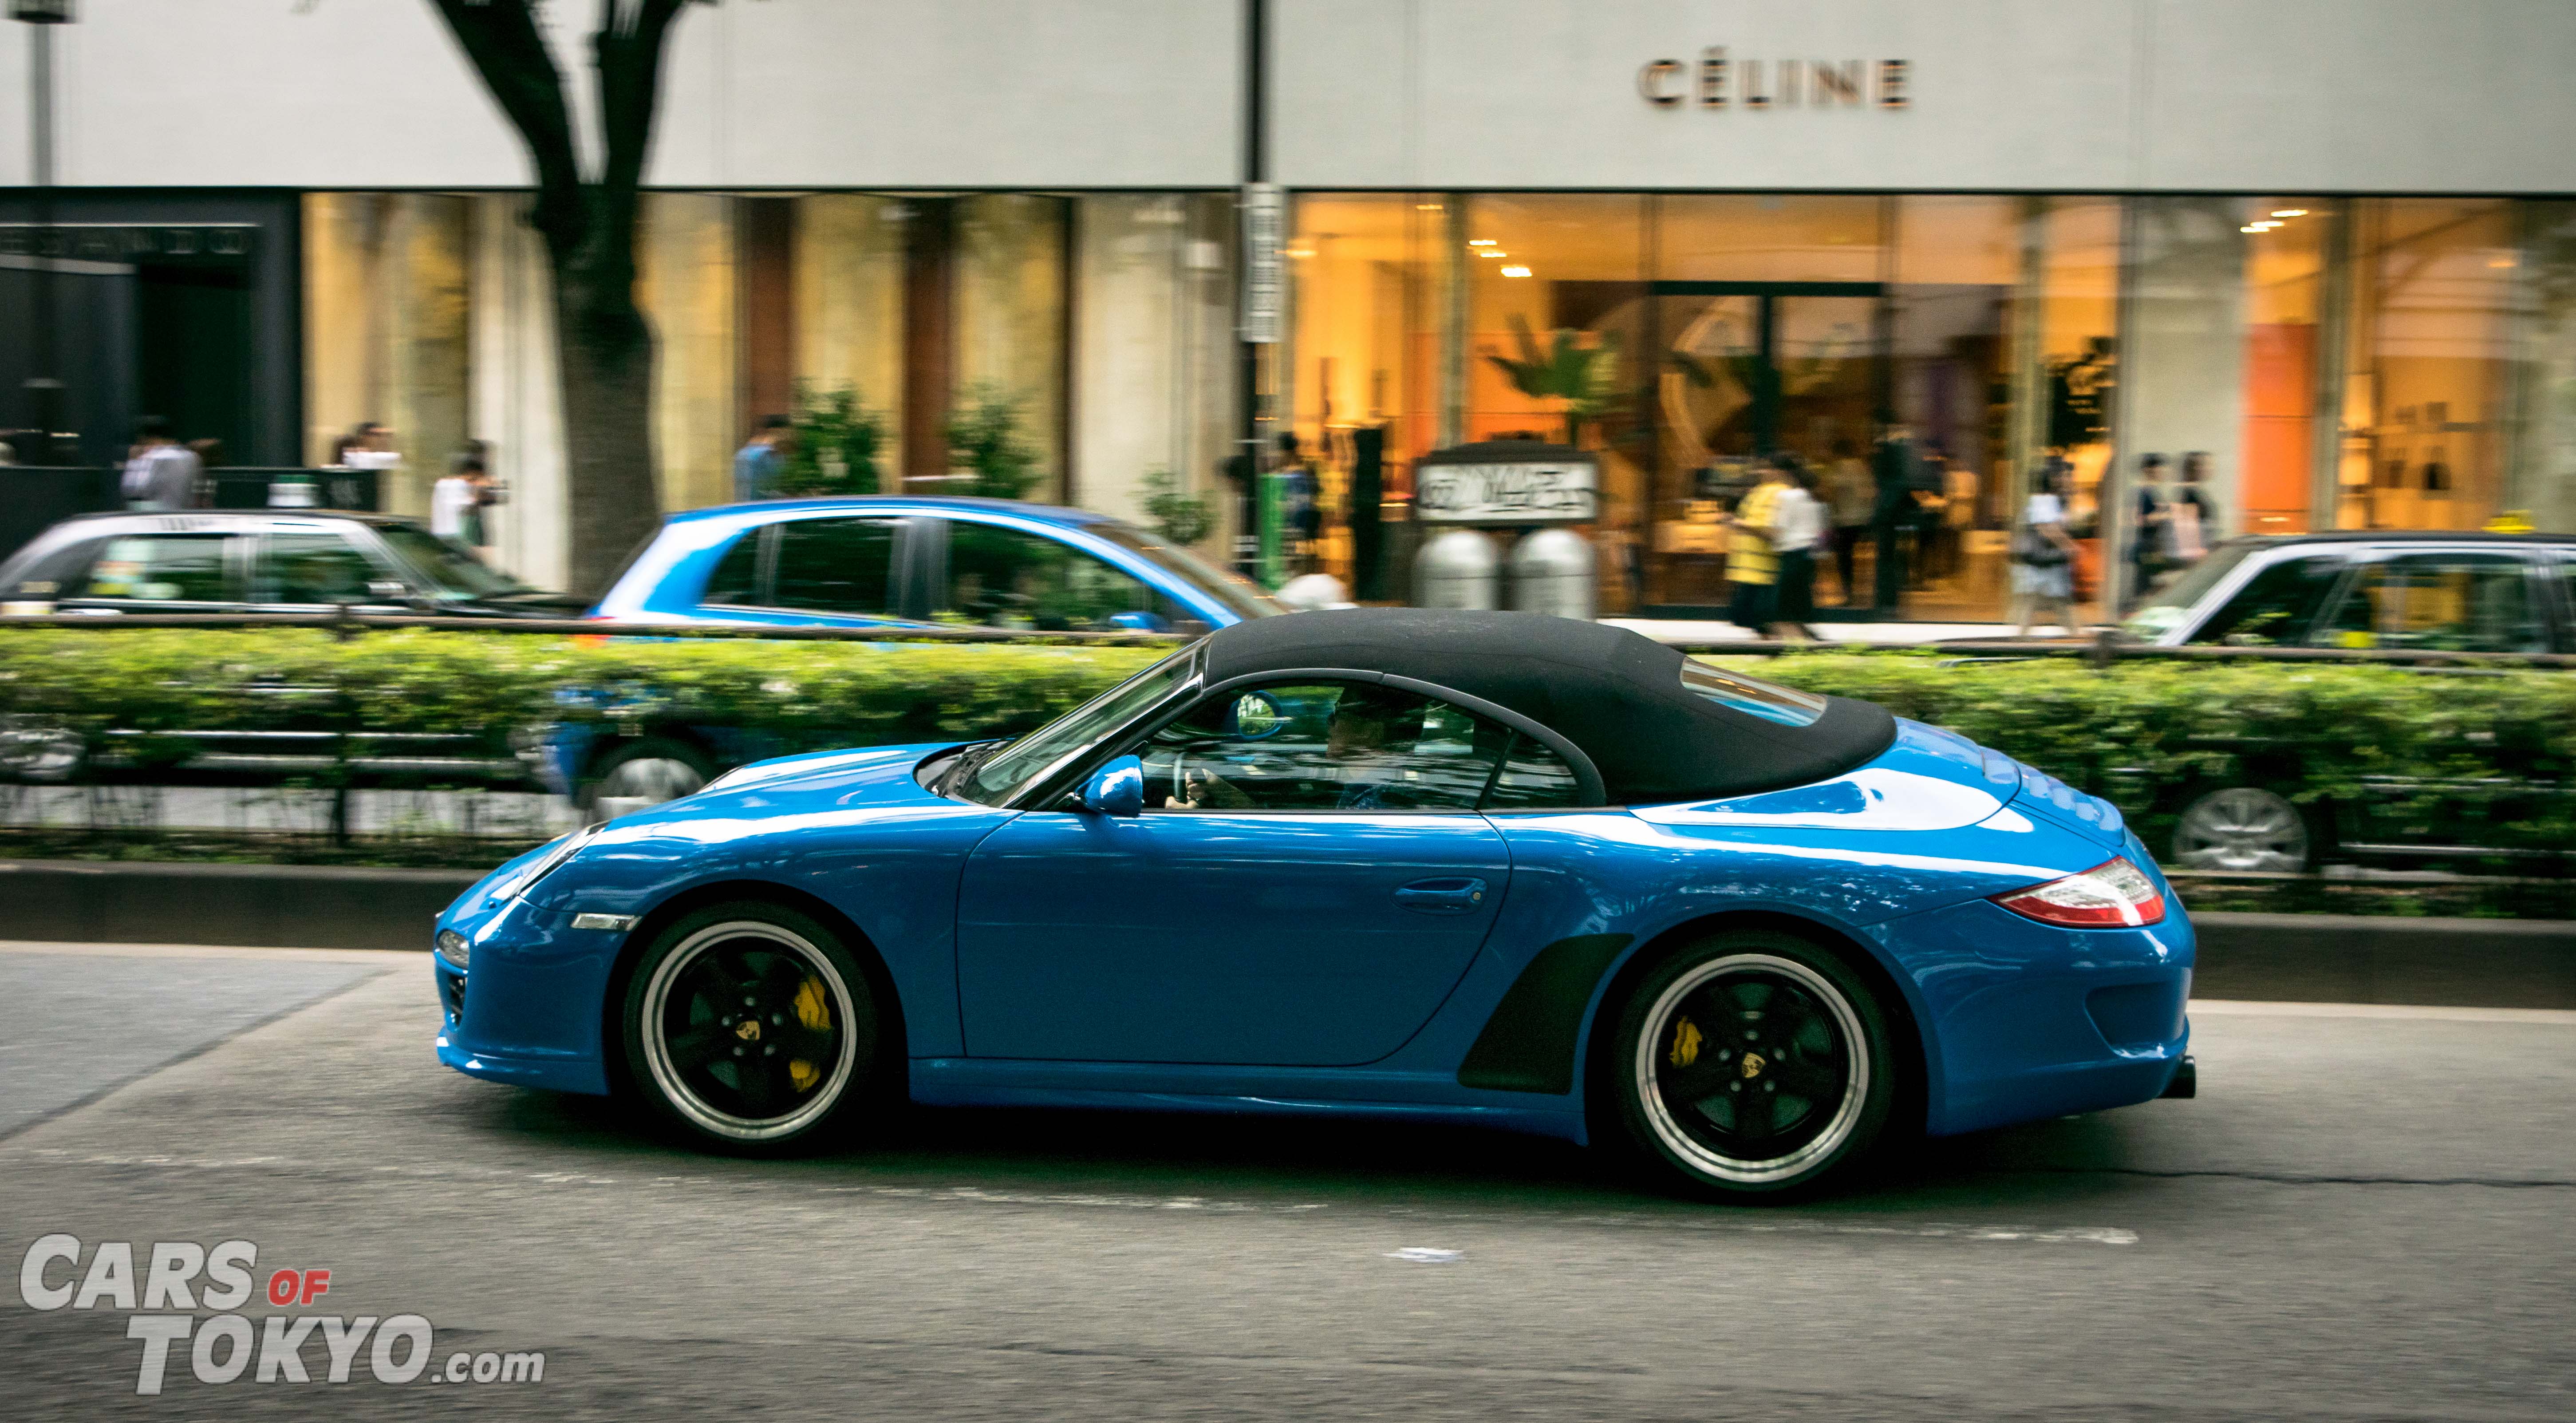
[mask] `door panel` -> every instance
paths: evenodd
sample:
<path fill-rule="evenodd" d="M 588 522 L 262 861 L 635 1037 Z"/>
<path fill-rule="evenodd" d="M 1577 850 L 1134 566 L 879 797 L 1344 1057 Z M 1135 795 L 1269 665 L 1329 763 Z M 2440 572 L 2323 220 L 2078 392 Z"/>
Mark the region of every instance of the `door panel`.
<path fill-rule="evenodd" d="M 1072 1060 L 1347 1066 L 1376 1060 L 1399 1048 L 1438 1008 L 1484 940 L 1507 885 L 1509 858 L 1500 834 L 1479 815 L 1434 813 L 1154 812 L 1126 819 L 1051 811 L 1027 813 L 989 836 L 970 860 L 961 886 L 958 955 L 967 1050 L 977 1056 Z"/>

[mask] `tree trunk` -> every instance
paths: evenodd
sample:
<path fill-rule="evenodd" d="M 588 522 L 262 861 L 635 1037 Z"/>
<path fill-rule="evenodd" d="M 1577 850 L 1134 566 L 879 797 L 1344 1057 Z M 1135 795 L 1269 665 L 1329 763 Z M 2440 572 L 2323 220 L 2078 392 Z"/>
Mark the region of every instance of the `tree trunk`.
<path fill-rule="evenodd" d="M 603 594 L 622 561 L 658 524 L 658 494 L 651 422 L 654 343 L 651 328 L 635 304 L 635 241 L 640 189 L 652 135 L 665 39 L 688 0 L 602 0 L 591 41 L 603 152 L 596 181 L 584 181 L 561 78 L 536 15 L 536 0 L 432 0 L 492 97 L 526 144 L 538 181 L 530 222 L 545 242 L 553 274 L 568 490 L 569 556 L 567 591 L 593 598 Z"/>
<path fill-rule="evenodd" d="M 593 600 L 604 593 L 625 559 L 659 525 L 651 405 L 655 350 L 649 324 L 633 301 L 632 228 L 607 231 L 553 260 L 568 492 L 566 512 L 569 526 L 568 591 Z"/>

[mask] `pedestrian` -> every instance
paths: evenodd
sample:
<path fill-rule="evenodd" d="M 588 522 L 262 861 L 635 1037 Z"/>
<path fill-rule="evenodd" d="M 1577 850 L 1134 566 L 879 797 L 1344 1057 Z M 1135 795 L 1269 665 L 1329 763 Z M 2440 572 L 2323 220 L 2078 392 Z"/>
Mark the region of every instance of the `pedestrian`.
<path fill-rule="evenodd" d="M 1771 535 L 1779 563 L 1777 624 L 1782 633 L 1812 640 L 1817 636 L 1812 627 L 1815 560 L 1819 548 L 1829 545 L 1824 504 L 1814 496 L 1814 473 L 1795 457 L 1783 454 L 1777 461 L 1787 476 L 1787 485 L 1781 490 L 1772 516 Z"/>
<path fill-rule="evenodd" d="M 469 449 L 452 456 L 450 472 L 434 483 L 431 494 L 430 532 L 435 536 L 479 547 L 484 543 L 481 512 L 483 506 L 481 481 L 485 473 L 482 457 Z"/>
<path fill-rule="evenodd" d="M 1757 466 L 1758 483 L 1746 494 L 1734 512 L 1728 538 L 1725 571 L 1732 588 L 1728 619 L 1758 639 L 1767 639 L 1778 608 L 1779 555 L 1773 537 L 1779 502 L 1789 481 L 1777 463 L 1767 459 Z"/>
<path fill-rule="evenodd" d="M 2205 557 L 2209 545 L 2221 536 L 2218 512 L 2203 488 L 2210 457 L 2207 451 L 2191 451 L 2184 455 L 2179 469 L 2179 485 L 2167 500 L 2164 555 L 2171 571 L 2184 571 Z"/>
<path fill-rule="evenodd" d="M 1837 438 L 1832 445 L 1833 460 L 1826 474 L 1824 496 L 1828 504 L 1832 526 L 1832 552 L 1836 564 L 1843 607 L 1857 606 L 1858 599 L 1854 568 L 1856 552 L 1871 522 L 1876 496 L 1870 466 L 1859 457 L 1857 444 L 1847 436 Z"/>
<path fill-rule="evenodd" d="M 385 471 L 398 468 L 402 463 L 401 452 L 396 448 L 394 432 L 381 422 L 369 421 L 360 424 L 352 431 L 351 442 L 341 455 L 342 463 L 351 469 Z"/>
<path fill-rule="evenodd" d="M 138 423 L 136 440 L 122 476 L 121 492 L 129 508 L 140 511 L 178 510 L 199 506 L 199 483 L 203 467 L 197 455 L 174 439 L 169 422 L 161 416 L 148 416 Z"/>
<path fill-rule="evenodd" d="M 1301 571 L 1312 571 L 1318 565 L 1323 514 L 1318 481 L 1312 464 L 1304 457 L 1298 436 L 1292 431 L 1282 431 L 1276 436 L 1282 531 L 1293 542 L 1287 552 L 1289 565 Z"/>
<path fill-rule="evenodd" d="M 735 457 L 733 465 L 734 502 L 741 503 L 778 497 L 779 482 L 785 472 L 785 447 L 793 438 L 793 422 L 783 413 L 767 416 Z"/>
<path fill-rule="evenodd" d="M 1885 416 L 1878 447 L 1873 461 L 1874 495 L 1871 524 L 1875 556 L 1873 608 L 1880 613 L 1891 615 L 1897 612 L 1906 579 L 1902 542 L 1910 535 L 1917 508 L 1915 498 L 1917 457 L 1909 429 L 1892 415 Z"/>
<path fill-rule="evenodd" d="M 2131 572 L 2122 611 L 2144 598 L 2164 567 L 2170 509 L 2161 486 L 2166 462 L 2163 454 L 2151 452 L 2140 457 L 2137 471 L 2135 501 L 2136 525 L 2129 533 L 2125 556 Z"/>
<path fill-rule="evenodd" d="M 2066 529 L 2066 499 L 2070 484 L 2065 465 L 2053 458 L 2042 464 L 2039 488 L 2030 493 L 2012 543 L 2012 590 L 2017 606 L 2018 636 L 2028 637 L 2044 603 L 2071 636 L 2078 630 L 2071 604 L 2072 568 L 2076 548 Z"/>

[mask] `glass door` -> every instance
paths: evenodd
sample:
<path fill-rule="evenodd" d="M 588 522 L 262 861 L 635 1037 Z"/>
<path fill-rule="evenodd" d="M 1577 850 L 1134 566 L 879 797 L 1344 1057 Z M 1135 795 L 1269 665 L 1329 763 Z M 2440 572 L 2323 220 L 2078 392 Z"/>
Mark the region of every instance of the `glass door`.
<path fill-rule="evenodd" d="M 1785 450 L 1821 470 L 1842 442 L 1866 450 L 1874 433 L 1874 413 L 1887 400 L 1886 304 L 1876 283 L 1657 282 L 1651 287 L 1652 411 L 1655 530 L 1647 601 L 1672 606 L 1716 607 L 1726 601 L 1724 516 L 1752 485 L 1757 457 Z"/>

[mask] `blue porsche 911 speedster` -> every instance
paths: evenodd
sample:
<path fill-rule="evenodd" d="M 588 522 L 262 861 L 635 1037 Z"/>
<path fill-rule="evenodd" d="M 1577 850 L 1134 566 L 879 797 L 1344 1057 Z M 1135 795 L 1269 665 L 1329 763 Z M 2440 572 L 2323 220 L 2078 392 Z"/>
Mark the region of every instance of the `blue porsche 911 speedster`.
<path fill-rule="evenodd" d="M 889 746 L 768 761 L 733 770 L 694 795 L 576 833 L 504 865 L 453 904 L 436 925 L 441 1061 L 478 1078 L 578 1093 L 631 1092 L 682 1137 L 731 1152 L 806 1150 L 911 1103 L 1354 1114 L 1488 1124 L 1628 1148 L 1705 1191 L 1739 1196 L 1810 1188 L 1904 1133 L 1946 1134 L 2189 1093 L 2187 1002 L 2194 937 L 2160 872 L 2113 807 L 1946 731 L 1707 665 L 1623 629 L 1530 614 L 1353 609 L 1255 620 L 1214 632 L 1044 728 L 1009 742 Z"/>

